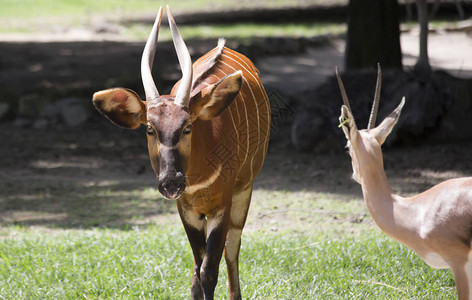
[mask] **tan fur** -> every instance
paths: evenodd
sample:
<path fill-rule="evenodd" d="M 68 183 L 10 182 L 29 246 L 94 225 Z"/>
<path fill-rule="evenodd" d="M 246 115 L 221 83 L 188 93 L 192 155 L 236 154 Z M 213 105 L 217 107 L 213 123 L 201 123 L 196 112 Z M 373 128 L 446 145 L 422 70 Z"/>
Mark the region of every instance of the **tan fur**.
<path fill-rule="evenodd" d="M 347 106 L 342 106 L 340 121 L 348 142 L 355 178 L 361 185 L 364 198 L 370 213 L 378 226 L 390 236 L 411 248 L 432 267 L 439 268 L 451 267 L 455 278 L 459 299 L 472 299 L 472 263 L 471 258 L 472 222 L 472 178 L 461 178 L 445 181 L 422 193 L 415 196 L 404 198 L 393 193 L 384 171 L 381 146 L 394 126 L 399 117 L 404 101 L 402 101 L 398 108 L 379 125 L 369 130 L 358 130 L 353 117 Z"/>

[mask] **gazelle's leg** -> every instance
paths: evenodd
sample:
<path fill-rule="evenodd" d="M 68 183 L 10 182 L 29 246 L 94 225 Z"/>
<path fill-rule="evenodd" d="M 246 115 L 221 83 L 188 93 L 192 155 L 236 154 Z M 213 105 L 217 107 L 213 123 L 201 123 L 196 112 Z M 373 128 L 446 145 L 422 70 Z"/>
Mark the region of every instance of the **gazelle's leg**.
<path fill-rule="evenodd" d="M 231 219 L 228 231 L 225 249 L 225 259 L 227 267 L 229 286 L 229 299 L 234 300 L 241 299 L 241 295 L 239 279 L 239 271 L 238 260 L 241 241 L 241 235 L 246 219 L 252 193 L 252 188 L 246 190 L 233 196 L 231 215 Z"/>
<path fill-rule="evenodd" d="M 472 251 L 470 251 L 468 256 L 468 260 L 465 265 L 464 269 L 465 269 L 466 276 L 468 289 L 468 296 L 470 300 L 472 300 Z"/>
<path fill-rule="evenodd" d="M 194 258 L 194 270 L 192 279 L 191 294 L 191 299 L 203 299 L 203 290 L 200 277 L 200 272 L 205 252 L 206 247 L 205 224 L 205 220 L 204 216 L 197 214 L 193 210 L 184 208 L 178 200 L 177 205 L 180 216 L 189 241 L 191 246 Z"/>
<path fill-rule="evenodd" d="M 454 278 L 456 286 L 458 297 L 459 300 L 472 300 L 471 287 L 472 281 L 471 283 L 472 278 L 468 278 L 468 275 L 472 275 L 470 271 L 471 266 L 470 263 L 462 264 L 464 263 L 454 263 L 456 264 L 451 264 L 451 268 Z M 468 269 L 470 270 L 466 270 L 466 266 Z"/>

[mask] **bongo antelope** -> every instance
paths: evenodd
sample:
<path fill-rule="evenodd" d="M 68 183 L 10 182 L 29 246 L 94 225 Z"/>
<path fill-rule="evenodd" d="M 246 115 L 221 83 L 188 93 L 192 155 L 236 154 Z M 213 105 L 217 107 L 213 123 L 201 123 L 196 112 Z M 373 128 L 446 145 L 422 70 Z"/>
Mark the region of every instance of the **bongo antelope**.
<path fill-rule="evenodd" d="M 472 299 L 472 254 L 471 250 L 472 232 L 472 177 L 447 180 L 418 195 L 405 198 L 393 193 L 384 171 L 381 147 L 397 121 L 405 102 L 404 98 L 394 111 L 375 127 L 375 122 L 380 95 L 381 79 L 381 72 L 379 66 L 374 102 L 368 127 L 364 130 L 358 130 L 350 108 L 347 96 L 342 82 L 338 73 L 336 72 L 344 104 L 341 109 L 340 123 L 348 143 L 349 152 L 352 160 L 353 178 L 361 185 L 364 199 L 369 211 L 377 225 L 388 235 L 412 249 L 430 266 L 434 268 L 451 268 L 456 284 L 458 296 L 461 300 Z"/>
<path fill-rule="evenodd" d="M 215 287 L 217 283 L 219 265 L 223 252 L 227 264 L 230 299 L 241 299 L 238 265 L 241 234 L 246 220 L 255 179 L 262 167 L 269 141 L 270 111 L 268 98 L 259 78 L 259 72 L 248 58 L 224 46 L 224 40 L 220 39 L 218 46 L 201 57 L 192 65 L 191 58 L 168 6 L 167 13 L 173 40 L 182 72 L 182 79 L 174 85 L 170 95 L 160 95 L 151 74 L 163 8 L 158 13 L 151 33 L 144 48 L 141 65 L 141 72 L 146 98 L 143 102 L 134 91 L 122 88 L 114 88 L 94 93 L 93 100 L 95 107 L 113 123 L 124 128 L 136 129 L 141 123 L 146 126 L 149 157 L 157 179 L 158 190 L 167 199 L 176 200 L 177 208 L 194 255 L 194 269 L 191 291 L 191 299 L 213 299 Z"/>

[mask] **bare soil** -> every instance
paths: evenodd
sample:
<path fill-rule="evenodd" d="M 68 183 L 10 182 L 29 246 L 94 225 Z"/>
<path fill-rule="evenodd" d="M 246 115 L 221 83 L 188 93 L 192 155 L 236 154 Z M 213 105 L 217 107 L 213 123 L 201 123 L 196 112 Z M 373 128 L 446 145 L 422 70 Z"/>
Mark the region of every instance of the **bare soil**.
<path fill-rule="evenodd" d="M 48 226 L 61 228 L 108 226 L 124 229 L 137 224 L 156 222 L 176 212 L 172 201 L 156 200 L 155 177 L 148 160 L 144 129 L 133 131 L 116 128 L 97 115 L 84 126 L 73 129 L 62 126 L 45 130 L 23 129 L 14 127 L 11 123 L 0 123 L 0 138 L 2 142 L 0 158 L 0 225 Z M 292 148 L 280 143 L 274 143 L 270 148 L 263 170 L 256 183 L 255 188 L 271 191 L 311 191 L 338 195 L 339 199 L 361 199 L 359 184 L 350 179 L 351 173 L 350 159 L 347 153 L 326 154 L 296 153 Z M 394 190 L 403 195 L 418 193 L 445 179 L 464 176 L 472 176 L 471 141 L 453 143 L 398 147 L 384 150 L 385 168 Z"/>
<path fill-rule="evenodd" d="M 132 131 L 117 128 L 98 114 L 94 114 L 87 123 L 77 127 L 68 127 L 60 123 L 43 129 L 16 127 L 11 119 L 0 124 L 0 225 L 16 225 L 68 228 L 110 227 L 127 228 L 133 225 L 159 221 L 175 214 L 174 202 L 156 200 L 155 177 L 148 159 L 144 128 Z M 26 93 L 39 93 L 46 96 L 63 97 L 78 95 L 90 99 L 93 90 L 106 88 L 112 85 L 122 85 L 139 90 L 139 60 L 143 43 L 113 42 L 69 42 L 65 43 L 0 43 L 0 83 L 8 88 L 1 96 L 10 95 L 14 100 Z M 360 186 L 350 178 L 352 171 L 348 154 L 344 153 L 328 154 L 298 153 L 286 142 L 279 140 L 271 143 L 263 170 L 258 179 L 255 188 L 276 191 L 312 191 L 337 195 L 341 199 L 361 199 Z M 387 148 L 384 152 L 385 168 L 394 190 L 403 195 L 418 193 L 445 179 L 463 176 L 472 176 L 472 141 L 459 141 L 452 143 L 439 143 Z M 171 70 L 158 80 L 171 83 L 179 73 Z M 195 45 L 195 53 L 213 48 L 213 43 Z M 290 69 L 286 77 L 278 77 L 279 82 L 284 82 L 293 77 Z M 273 84 L 276 74 L 263 75 Z M 171 48 L 163 47 L 163 57 Z M 336 61 L 340 58 L 339 53 L 333 51 Z M 309 53 L 316 53 L 317 49 L 310 49 Z M 291 57 L 286 57 L 288 65 Z"/>

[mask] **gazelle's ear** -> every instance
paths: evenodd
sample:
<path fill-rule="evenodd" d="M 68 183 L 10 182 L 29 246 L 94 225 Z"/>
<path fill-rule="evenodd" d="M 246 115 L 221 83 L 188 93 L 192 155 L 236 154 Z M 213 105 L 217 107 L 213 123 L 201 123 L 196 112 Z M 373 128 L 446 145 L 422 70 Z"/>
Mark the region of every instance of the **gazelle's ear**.
<path fill-rule="evenodd" d="M 397 122 L 400 116 L 403 107 L 405 103 L 405 98 L 403 97 L 400 104 L 398 106 L 392 113 L 388 116 L 376 127 L 370 130 L 373 136 L 376 138 L 380 145 L 382 145 L 383 144 Z"/>
<path fill-rule="evenodd" d="M 190 110 L 193 115 L 203 120 L 209 120 L 221 114 L 234 100 L 240 91 L 242 84 L 242 71 L 238 71 L 229 75 L 228 75 L 216 83 L 203 89 L 200 95 L 202 97 L 194 101 L 190 101 Z"/>
<path fill-rule="evenodd" d="M 93 98 L 93 103 L 97 110 L 107 117 L 115 125 L 129 129 L 134 129 L 140 126 L 140 124 L 146 122 L 146 105 L 134 91 L 122 88 L 112 88 L 94 93 Z"/>
<path fill-rule="evenodd" d="M 348 107 L 346 105 L 342 105 L 341 110 L 341 114 L 339 118 L 340 123 L 339 127 L 342 127 L 342 129 L 344 133 L 347 140 L 350 141 L 358 131 L 354 118 Z"/>

